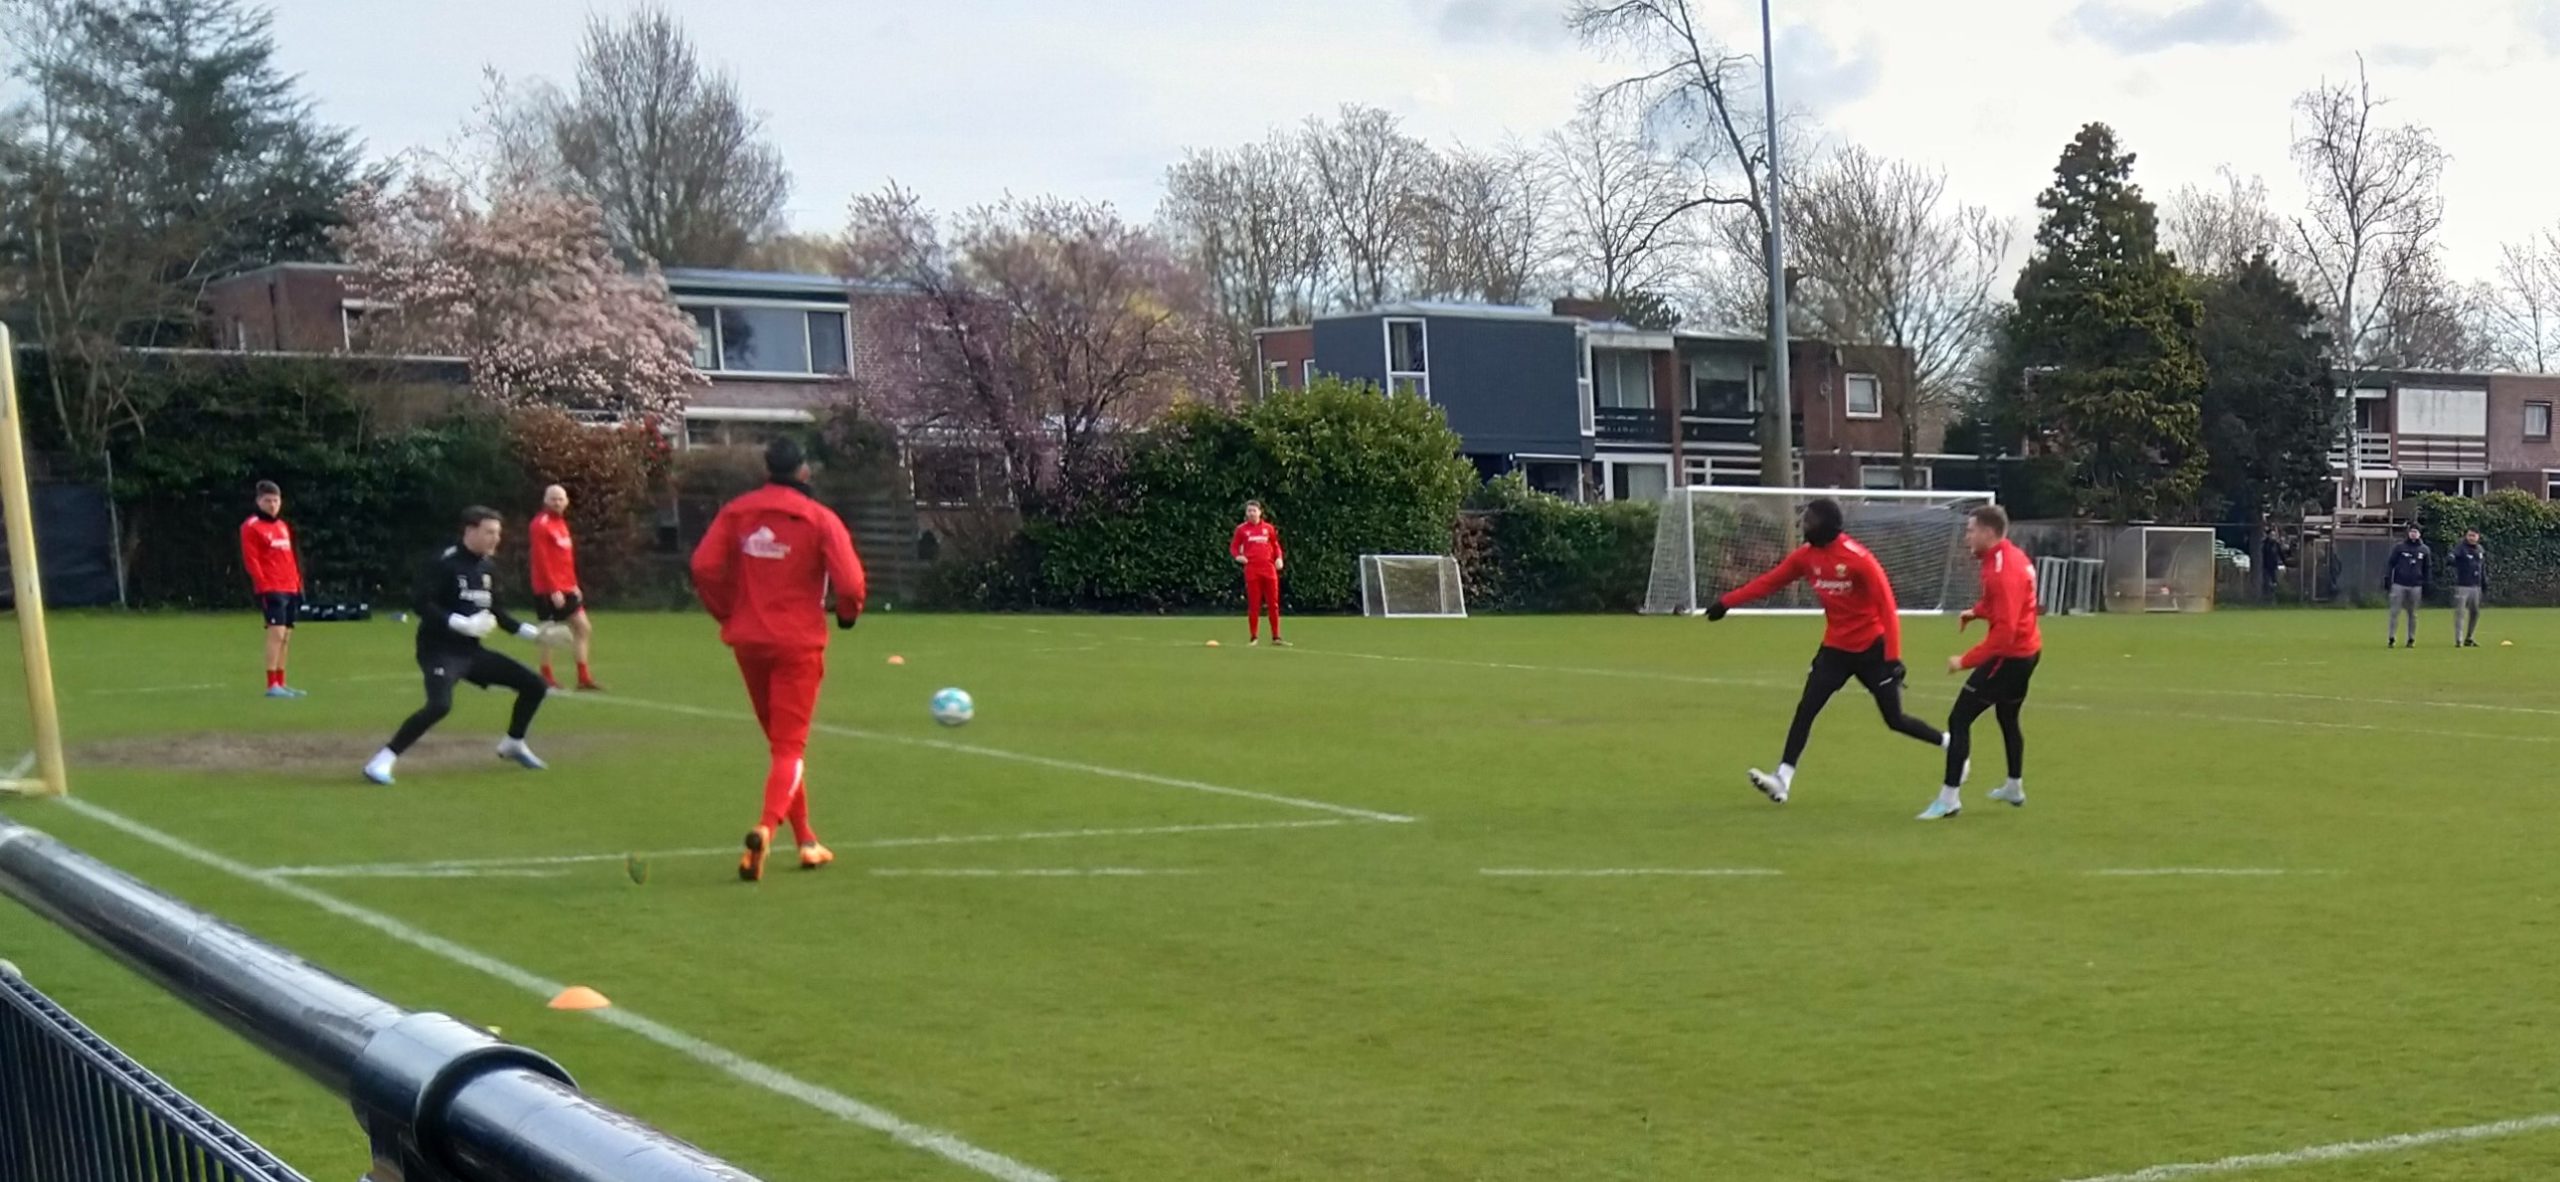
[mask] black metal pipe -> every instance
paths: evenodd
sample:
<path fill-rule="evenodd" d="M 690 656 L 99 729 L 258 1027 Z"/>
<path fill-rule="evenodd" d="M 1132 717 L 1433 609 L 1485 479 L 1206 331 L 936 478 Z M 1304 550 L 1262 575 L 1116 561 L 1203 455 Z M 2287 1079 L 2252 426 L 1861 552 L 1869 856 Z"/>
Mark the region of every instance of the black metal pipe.
<path fill-rule="evenodd" d="M 52 920 L 349 1101 L 374 1147 L 375 1182 L 755 1182 L 751 1175 L 578 1093 L 563 1070 L 535 1052 L 504 1043 L 444 1015 L 408 1013 L 352 984 L 175 900 L 31 828 L 0 818 L 0 892 Z"/>

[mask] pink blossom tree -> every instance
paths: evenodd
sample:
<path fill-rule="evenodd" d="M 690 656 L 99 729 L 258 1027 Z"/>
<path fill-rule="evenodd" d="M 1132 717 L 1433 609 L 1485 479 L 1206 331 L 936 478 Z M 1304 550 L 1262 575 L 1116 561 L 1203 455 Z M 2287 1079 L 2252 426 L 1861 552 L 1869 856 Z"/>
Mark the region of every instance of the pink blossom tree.
<path fill-rule="evenodd" d="M 982 438 L 1004 450 L 1018 504 L 1086 486 L 1099 473 L 1114 438 L 1186 400 L 1226 404 L 1236 397 L 1236 380 L 1220 349 L 1205 283 L 1162 239 L 1122 221 L 1108 205 L 1053 199 L 1010 200 L 969 210 L 946 230 L 911 192 L 895 187 L 855 199 L 848 236 L 852 273 L 897 285 L 867 319 L 908 355 L 905 367 L 867 367 L 857 391 L 874 413 L 906 428 L 941 427 Z"/>
<path fill-rule="evenodd" d="M 365 190 L 353 198 L 337 243 L 355 272 L 352 285 L 359 294 L 388 307 L 364 326 L 373 347 L 464 358 L 475 392 L 505 406 L 608 412 L 657 420 L 680 415 L 685 392 L 706 382 L 693 363 L 696 326 L 669 299 L 664 280 L 652 265 L 634 273 L 614 256 L 599 207 L 586 199 L 526 186 L 502 186 L 482 204 L 451 182 L 414 176 L 397 186 Z"/>

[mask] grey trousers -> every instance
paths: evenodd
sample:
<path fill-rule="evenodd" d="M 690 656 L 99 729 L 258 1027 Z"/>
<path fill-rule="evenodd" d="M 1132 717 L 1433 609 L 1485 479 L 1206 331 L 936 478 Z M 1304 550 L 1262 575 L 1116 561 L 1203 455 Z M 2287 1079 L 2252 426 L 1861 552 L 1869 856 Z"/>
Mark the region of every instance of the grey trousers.
<path fill-rule="evenodd" d="M 2482 602 L 2483 588 L 2458 586 L 2453 589 L 2453 622 L 2456 644 L 2466 643 L 2474 639 Z"/>
<path fill-rule="evenodd" d="M 2423 588 L 2394 585 L 2389 589 L 2389 613 L 2386 638 L 2397 641 L 2399 625 L 2404 611 L 2408 620 L 2408 637 L 2414 645 L 2417 631 L 2417 613 L 2421 600 Z"/>

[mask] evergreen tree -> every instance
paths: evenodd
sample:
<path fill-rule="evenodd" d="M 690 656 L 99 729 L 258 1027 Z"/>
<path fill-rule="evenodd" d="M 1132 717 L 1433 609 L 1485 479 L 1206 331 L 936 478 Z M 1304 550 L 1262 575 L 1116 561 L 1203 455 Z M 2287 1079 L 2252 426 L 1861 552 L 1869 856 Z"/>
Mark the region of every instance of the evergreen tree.
<path fill-rule="evenodd" d="M 2322 503 L 2330 474 L 2326 456 L 2339 436 L 2339 406 L 2330 375 L 2330 338 L 2320 313 L 2262 250 L 2221 275 L 2201 280 L 2203 316 L 2198 347 L 2208 375 L 2202 398 L 2204 442 L 2210 457 L 2205 483 L 2207 500 L 2251 518 L 2261 514 L 2292 517 Z"/>
<path fill-rule="evenodd" d="M 2037 199 L 2042 213 L 2036 251 L 2018 280 L 1995 375 L 2010 425 L 2035 425 L 2035 449 L 2048 449 L 2067 461 L 2080 509 L 2127 519 L 2148 519 L 2191 512 L 2205 469 L 2199 398 L 2206 375 L 2194 342 L 2202 310 L 2186 279 L 2158 245 L 2155 209 L 2130 178 L 2135 156 L 2122 150 L 2106 124 L 2087 124 L 2061 154 L 2053 184 Z"/>

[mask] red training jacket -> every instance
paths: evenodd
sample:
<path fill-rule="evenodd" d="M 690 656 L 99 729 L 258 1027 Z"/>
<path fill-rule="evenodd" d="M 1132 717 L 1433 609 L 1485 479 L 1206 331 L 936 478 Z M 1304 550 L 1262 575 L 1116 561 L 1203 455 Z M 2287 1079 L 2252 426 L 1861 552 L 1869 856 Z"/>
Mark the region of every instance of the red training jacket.
<path fill-rule="evenodd" d="M 1276 526 L 1267 521 L 1238 524 L 1231 538 L 1231 557 L 1242 558 L 1248 571 L 1257 573 L 1277 570 L 1285 555 Z"/>
<path fill-rule="evenodd" d="M 575 570 L 574 548 L 568 523 L 561 516 L 545 511 L 533 517 L 529 526 L 529 542 L 532 590 L 538 596 L 547 597 L 554 593 L 577 593 L 580 589 Z"/>
<path fill-rule="evenodd" d="M 1901 659 L 1901 633 L 1896 598 L 1880 564 L 1866 547 L 1844 533 L 1827 546 L 1802 545 L 1768 572 L 1719 598 L 1727 608 L 1745 605 L 1772 594 L 1800 578 L 1807 582 L 1822 605 L 1827 621 L 1823 646 L 1859 652 L 1882 640 L 1887 660 Z"/>
<path fill-rule="evenodd" d="M 289 526 L 279 518 L 254 514 L 243 523 L 240 532 L 243 564 L 252 582 L 254 594 L 302 594 L 303 586 Z"/>
<path fill-rule="evenodd" d="M 1982 595 L 1972 614 L 1989 622 L 1988 636 L 1961 657 L 1961 667 L 1973 668 L 1996 659 L 2033 657 L 2041 651 L 2036 581 L 2032 562 L 2016 544 L 2004 539 L 1980 559 Z"/>
<path fill-rule="evenodd" d="M 866 577 L 848 531 L 838 516 L 797 485 L 776 482 L 732 500 L 723 508 L 691 556 L 690 569 L 696 594 L 720 625 L 722 642 L 734 647 L 823 649 L 828 642 L 825 599 L 832 584 L 839 619 L 858 618 L 867 595 Z"/>

